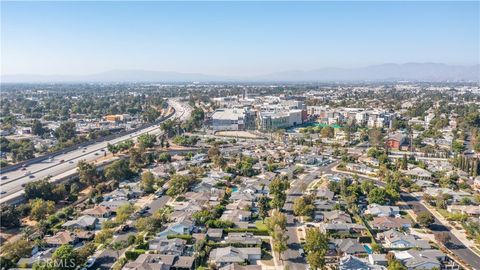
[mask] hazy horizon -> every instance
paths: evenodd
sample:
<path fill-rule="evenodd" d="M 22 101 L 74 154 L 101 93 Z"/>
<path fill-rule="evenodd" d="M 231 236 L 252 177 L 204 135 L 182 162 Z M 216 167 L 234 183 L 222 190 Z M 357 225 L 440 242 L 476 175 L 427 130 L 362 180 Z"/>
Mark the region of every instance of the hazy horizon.
<path fill-rule="evenodd" d="M 24 74 L 42 75 L 81 76 L 117 70 L 139 70 L 244 77 L 291 71 L 308 71 L 326 68 L 352 69 L 392 63 L 396 64 L 413 63 L 437 63 L 459 66 L 479 65 L 480 59 L 480 2 L 232 2 L 2 2 L 2 46 L 1 76 Z"/>

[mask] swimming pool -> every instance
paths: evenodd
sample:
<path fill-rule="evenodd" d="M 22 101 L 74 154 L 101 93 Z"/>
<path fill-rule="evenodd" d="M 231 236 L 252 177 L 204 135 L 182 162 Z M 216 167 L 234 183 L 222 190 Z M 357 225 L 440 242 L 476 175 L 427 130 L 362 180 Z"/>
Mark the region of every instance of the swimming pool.
<path fill-rule="evenodd" d="M 364 248 L 368 254 L 372 254 L 373 252 L 373 250 L 367 245 L 363 245 Z"/>

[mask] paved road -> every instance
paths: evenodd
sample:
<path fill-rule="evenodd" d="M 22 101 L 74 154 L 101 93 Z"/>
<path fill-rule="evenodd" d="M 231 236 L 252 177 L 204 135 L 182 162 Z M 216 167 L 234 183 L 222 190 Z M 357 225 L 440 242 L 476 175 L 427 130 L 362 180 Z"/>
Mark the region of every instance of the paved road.
<path fill-rule="evenodd" d="M 480 257 L 462 244 L 460 240 L 453 234 L 450 232 L 449 228 L 445 227 L 436 217 L 435 220 L 429 227 L 434 233 L 448 233 L 451 239 L 449 244 L 447 244 L 447 248 L 469 265 L 474 269 L 480 270 Z M 416 213 L 419 212 L 426 211 L 430 212 L 427 208 L 420 203 L 418 199 L 410 194 L 406 193 L 401 193 L 402 200 L 406 202 Z"/>
<path fill-rule="evenodd" d="M 480 256 L 476 254 L 462 244 L 460 240 L 446 227 L 441 223 L 441 221 L 434 217 L 434 222 L 428 227 L 434 233 L 448 233 L 451 239 L 449 244 L 447 244 L 447 248 L 453 252 L 457 256 L 471 267 L 476 270 L 480 270 Z M 416 213 L 426 211 L 430 212 L 431 211 L 420 203 L 419 199 L 408 193 L 402 191 L 401 195 L 401 199 L 407 203 L 412 210 Z M 385 183 L 378 180 L 373 180 L 376 185 L 380 186 L 385 187 Z M 368 179 L 360 176 L 359 179 L 361 181 Z"/>
<path fill-rule="evenodd" d="M 304 191 L 303 188 L 307 186 L 324 173 L 330 172 L 332 167 L 336 166 L 339 162 L 335 162 L 326 166 L 319 167 L 302 178 L 294 181 L 287 194 L 287 201 L 283 209 L 287 217 L 287 235 L 289 236 L 288 243 L 288 248 L 282 255 L 285 265 L 288 265 L 290 270 L 306 270 L 308 267 L 305 257 L 301 256 L 299 250 L 302 248 L 297 235 L 297 224 L 293 222 L 294 216 L 292 210 L 293 201 L 297 198 L 303 195 Z"/>
<path fill-rule="evenodd" d="M 23 186 L 27 183 L 45 178 L 51 176 L 55 176 L 74 169 L 79 161 L 84 160 L 91 162 L 95 161 L 104 156 L 107 150 L 107 143 L 114 144 L 130 139 L 135 141 L 137 137 L 145 133 L 158 134 L 162 132 L 158 124 L 153 126 L 143 129 L 132 134 L 127 135 L 108 141 L 96 143 L 83 148 L 77 149 L 57 156 L 50 160 L 41 161 L 30 165 L 23 170 L 20 169 L 3 173 L 0 176 L 5 179 L 0 180 L 0 189 L 2 193 L 0 196 L 0 203 L 4 202 L 7 196 L 11 197 L 15 194 L 23 190 Z M 175 113 L 171 118 L 177 118 L 181 121 L 187 120 L 191 112 L 191 108 L 186 105 L 181 103 L 176 99 L 169 100 L 169 105 L 175 108 Z"/>

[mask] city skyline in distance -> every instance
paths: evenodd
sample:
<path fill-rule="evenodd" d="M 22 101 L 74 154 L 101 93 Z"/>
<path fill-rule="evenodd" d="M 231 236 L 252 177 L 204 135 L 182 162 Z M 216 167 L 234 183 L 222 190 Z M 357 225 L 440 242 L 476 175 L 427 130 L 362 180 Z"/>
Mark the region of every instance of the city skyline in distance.
<path fill-rule="evenodd" d="M 232 80 L 255 80 L 260 79 L 289 80 L 293 73 L 306 80 L 371 79 L 368 74 L 342 77 L 352 70 L 361 70 L 393 63 L 403 68 L 409 63 L 422 63 L 423 67 L 437 63 L 434 70 L 455 66 L 455 75 L 445 79 L 470 79 L 480 60 L 479 2 L 336 2 L 210 2 L 206 3 L 166 2 L 55 2 L 2 2 L 2 78 L 19 78 L 27 74 L 46 78 L 53 75 L 63 77 L 82 77 L 114 71 L 151 71 L 167 74 L 200 74 L 204 76 Z M 465 74 L 459 75 L 458 69 L 464 69 Z M 286 78 L 275 78 L 283 73 Z M 332 74 L 328 79 L 324 74 Z"/>

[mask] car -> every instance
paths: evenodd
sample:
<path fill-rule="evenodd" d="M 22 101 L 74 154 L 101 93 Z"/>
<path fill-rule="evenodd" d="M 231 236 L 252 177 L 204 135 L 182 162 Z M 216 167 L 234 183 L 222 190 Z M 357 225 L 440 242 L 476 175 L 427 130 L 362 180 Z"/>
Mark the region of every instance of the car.
<path fill-rule="evenodd" d="M 65 160 L 63 159 L 58 162 L 61 163 L 65 162 Z"/>
<path fill-rule="evenodd" d="M 73 161 L 69 161 L 70 164 L 73 164 L 75 162 Z"/>
<path fill-rule="evenodd" d="M 30 177 L 28 178 L 32 178 L 36 177 L 32 174 L 28 176 Z"/>
<path fill-rule="evenodd" d="M 26 167 L 22 167 L 21 170 L 21 171 L 25 171 L 26 169 Z"/>
<path fill-rule="evenodd" d="M 7 176 L 3 176 L 2 175 L 1 180 L 4 180 L 8 178 Z"/>
<path fill-rule="evenodd" d="M 305 253 L 303 249 L 299 249 L 300 256 L 304 257 L 305 255 Z"/>
<path fill-rule="evenodd" d="M 85 153 L 85 150 L 83 150 L 82 153 Z"/>
<path fill-rule="evenodd" d="M 97 152 L 95 152 L 94 155 L 97 156 L 100 154 Z"/>
<path fill-rule="evenodd" d="M 24 183 L 20 185 L 23 187 L 25 187 L 27 185 Z"/>
<path fill-rule="evenodd" d="M 4 195 L 2 194 L 7 194 L 5 193 L 7 192 L 2 190 L 0 193 L 0 194 Z"/>
<path fill-rule="evenodd" d="M 28 171 L 24 173 L 24 176 L 27 176 L 31 174 L 31 173 L 32 172 Z"/>
<path fill-rule="evenodd" d="M 85 267 L 88 268 L 92 267 L 94 264 L 96 260 L 96 257 L 92 257 L 88 258 L 88 259 L 86 263 L 85 262 Z"/>

